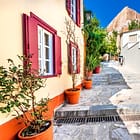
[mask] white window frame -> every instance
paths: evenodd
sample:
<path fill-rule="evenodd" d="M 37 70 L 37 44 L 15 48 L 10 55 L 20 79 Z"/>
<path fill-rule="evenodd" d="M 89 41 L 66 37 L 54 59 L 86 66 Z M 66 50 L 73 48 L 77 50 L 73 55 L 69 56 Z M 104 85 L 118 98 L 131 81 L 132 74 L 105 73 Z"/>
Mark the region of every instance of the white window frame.
<path fill-rule="evenodd" d="M 71 15 L 72 19 L 76 22 L 76 15 L 77 17 L 76 12 L 76 0 L 71 0 Z"/>
<path fill-rule="evenodd" d="M 77 57 L 77 49 L 76 48 L 72 46 L 72 56 L 71 54 L 72 60 L 72 71 L 75 72 L 77 71 L 77 59 L 76 61 Z"/>
<path fill-rule="evenodd" d="M 136 43 L 137 41 L 137 34 L 133 34 L 129 35 L 129 43 Z"/>
<path fill-rule="evenodd" d="M 38 27 L 38 51 L 39 59 L 38 57 L 39 65 L 39 71 L 40 75 L 53 75 L 53 37 L 52 33 L 49 32 L 43 28 L 39 26 Z M 48 35 L 48 44 L 45 44 L 45 34 Z M 46 51 L 45 51 L 47 47 L 48 51 L 48 58 L 46 58 L 46 53 L 45 55 Z"/>

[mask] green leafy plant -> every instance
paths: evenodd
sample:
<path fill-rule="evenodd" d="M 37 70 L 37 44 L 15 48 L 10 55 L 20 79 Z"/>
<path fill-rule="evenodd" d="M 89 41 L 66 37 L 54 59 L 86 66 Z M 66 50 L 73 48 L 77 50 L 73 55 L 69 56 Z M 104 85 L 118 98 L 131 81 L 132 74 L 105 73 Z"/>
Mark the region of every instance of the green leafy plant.
<path fill-rule="evenodd" d="M 109 57 L 110 57 L 109 59 L 111 59 L 111 57 L 112 56 L 118 56 L 118 53 L 119 51 L 116 44 L 117 40 L 118 31 L 117 33 L 117 31 L 113 31 L 111 35 L 108 35 L 107 40 L 107 48 L 106 52 L 110 55 Z"/>
<path fill-rule="evenodd" d="M 101 53 L 103 52 L 101 52 L 104 41 L 106 35 L 106 31 L 99 26 L 99 22 L 95 16 L 94 17 L 90 19 L 90 21 L 85 24 L 84 23 L 83 33 L 84 31 L 85 42 L 86 50 L 85 67 L 85 78 L 87 79 L 91 79 L 91 75 L 90 78 L 88 73 L 94 70 L 95 67 L 100 65 L 101 57 Z"/>
<path fill-rule="evenodd" d="M 129 30 L 140 29 L 140 21 L 136 20 L 131 20 L 130 24 L 129 22 L 128 24 L 128 28 Z"/>
<path fill-rule="evenodd" d="M 21 64 L 16 65 L 12 59 L 8 59 L 8 61 L 9 67 L 7 68 L 0 66 L 0 101 L 1 107 L 0 105 L 0 110 L 2 113 L 6 113 L 12 111 L 17 113 L 18 117 L 19 117 L 24 120 L 23 121 L 26 126 L 29 126 L 25 130 L 23 134 L 24 135 L 34 135 L 34 134 L 42 132 L 47 127 L 45 123 L 50 121 L 46 121 L 47 116 L 45 116 L 46 111 L 48 110 L 48 106 L 49 98 L 42 98 L 38 103 L 36 100 L 35 92 L 46 85 L 46 80 L 41 80 L 43 79 L 39 77 L 39 75 L 37 71 L 32 69 L 32 64 L 30 60 L 30 58 L 27 58 L 22 56 L 18 56 L 18 57 L 20 61 L 25 63 L 26 65 L 24 66 Z"/>

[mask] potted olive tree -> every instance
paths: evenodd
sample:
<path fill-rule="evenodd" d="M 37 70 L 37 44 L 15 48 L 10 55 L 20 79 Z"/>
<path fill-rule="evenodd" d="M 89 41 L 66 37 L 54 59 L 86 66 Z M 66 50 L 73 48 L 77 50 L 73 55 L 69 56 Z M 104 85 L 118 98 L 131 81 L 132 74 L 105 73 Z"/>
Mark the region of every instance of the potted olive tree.
<path fill-rule="evenodd" d="M 83 86 L 84 84 L 84 88 L 89 89 L 93 88 L 92 87 L 92 77 L 93 69 L 95 68 L 97 59 L 96 60 L 96 56 L 95 58 L 94 56 L 87 53 L 86 56 L 86 63 L 85 76 Z"/>
<path fill-rule="evenodd" d="M 67 89 L 65 90 L 66 100 L 69 102 L 67 103 L 73 104 L 77 104 L 79 102 L 80 94 L 81 89 L 80 88 L 76 86 L 77 81 L 79 78 L 79 72 L 77 72 L 77 68 L 74 67 L 77 67 L 78 60 L 77 56 L 79 56 L 78 50 L 79 51 L 78 47 L 77 48 L 75 47 L 72 48 L 72 46 L 78 46 L 77 44 L 77 39 L 75 33 L 75 25 L 71 21 L 66 19 L 65 21 L 66 27 L 66 42 L 68 53 L 68 64 L 69 74 L 71 75 L 72 83 L 72 88 Z M 74 61 L 76 62 L 73 62 Z"/>
<path fill-rule="evenodd" d="M 52 140 L 53 138 L 52 122 L 47 118 L 46 113 L 48 110 L 48 106 L 49 98 L 42 98 L 38 103 L 36 100 L 35 92 L 39 90 L 41 88 L 45 86 L 45 80 L 42 80 L 39 76 L 37 71 L 32 69 L 32 64 L 30 61 L 30 59 L 22 56 L 18 56 L 22 63 L 24 60 L 25 66 L 21 65 L 23 64 L 16 65 L 12 59 L 8 59 L 8 61 L 9 67 L 7 68 L 0 66 L 0 102 L 1 106 L 0 107 L 0 111 L 3 113 L 11 112 L 16 112 L 18 118 L 23 119 L 21 120 L 25 125 L 25 126 L 18 134 L 19 139 L 21 140 L 26 139 L 31 140 L 36 139 L 48 140 Z"/>

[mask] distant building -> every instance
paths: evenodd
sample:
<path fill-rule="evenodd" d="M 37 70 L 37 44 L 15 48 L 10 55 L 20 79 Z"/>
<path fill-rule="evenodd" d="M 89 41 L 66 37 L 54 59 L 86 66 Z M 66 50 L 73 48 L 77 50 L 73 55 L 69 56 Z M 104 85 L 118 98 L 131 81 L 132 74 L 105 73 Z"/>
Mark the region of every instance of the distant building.
<path fill-rule="evenodd" d="M 107 31 L 110 35 L 112 32 L 113 31 L 117 31 L 118 33 L 116 44 L 117 46 L 119 54 L 121 50 L 119 49 L 121 49 L 120 38 L 120 34 L 124 32 L 128 31 L 128 22 L 129 24 L 132 20 L 136 20 L 140 21 L 140 14 L 134 10 L 128 7 L 124 7 L 109 24 L 107 27 Z"/>
<path fill-rule="evenodd" d="M 140 14 L 134 10 L 128 7 L 125 7 L 122 11 L 117 14 L 117 15 L 110 23 L 107 27 L 107 30 L 110 35 L 112 32 L 113 31 L 117 31 L 118 33 L 117 40 L 117 44 L 116 44 L 119 50 L 121 60 L 122 60 L 123 65 L 132 70 L 135 72 L 139 73 L 140 67 L 140 62 L 139 64 L 140 56 L 140 30 L 135 30 L 129 31 L 128 28 L 128 22 L 129 24 L 132 20 L 136 20 L 140 21 Z"/>
<path fill-rule="evenodd" d="M 124 65 L 128 68 L 132 70 L 137 73 L 140 73 L 140 62 L 139 64 L 140 56 L 140 30 L 133 30 L 131 31 L 125 32 L 121 34 L 121 41 L 120 45 L 121 47 L 121 52 L 120 54 L 123 58 L 123 65 Z"/>

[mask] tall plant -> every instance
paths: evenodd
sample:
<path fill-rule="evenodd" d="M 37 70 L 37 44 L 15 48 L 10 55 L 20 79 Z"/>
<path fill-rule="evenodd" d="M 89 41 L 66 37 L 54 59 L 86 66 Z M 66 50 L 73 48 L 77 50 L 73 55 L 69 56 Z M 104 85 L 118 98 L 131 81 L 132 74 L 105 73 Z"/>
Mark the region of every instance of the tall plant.
<path fill-rule="evenodd" d="M 102 47 L 103 46 L 106 35 L 106 31 L 102 28 L 99 26 L 99 22 L 97 18 L 95 16 L 86 24 L 85 24 L 83 29 L 85 37 L 86 51 L 86 68 L 90 70 L 92 69 L 93 70 L 96 66 L 100 64 L 100 59 Z"/>
<path fill-rule="evenodd" d="M 46 85 L 44 80 L 41 79 L 37 71 L 32 69 L 32 64 L 29 58 L 24 57 L 22 56 L 18 56 L 18 57 L 21 62 L 21 64 L 16 65 L 12 59 L 8 59 L 9 68 L 5 68 L 4 66 L 0 66 L 0 101 L 1 107 L 0 105 L 0 110 L 2 113 L 6 113 L 11 111 L 15 111 L 17 113 L 18 117 L 22 118 L 22 120 L 26 126 L 30 126 L 23 132 L 26 132 L 22 135 L 34 135 L 34 133 L 39 133 L 43 131 L 46 126 L 46 120 L 44 117 L 44 113 L 48 110 L 48 106 L 47 106 L 49 99 L 47 98 L 42 98 L 38 103 L 36 100 L 35 92 Z M 26 64 L 25 68 L 22 64 L 23 60 Z"/>
<path fill-rule="evenodd" d="M 71 20 L 65 19 L 66 31 L 66 42 L 68 49 L 67 48 L 68 52 L 68 59 L 70 62 L 70 64 L 72 64 L 72 60 L 70 54 L 70 47 L 69 49 L 70 45 L 71 40 L 74 44 L 78 44 L 77 41 L 78 43 L 78 38 L 75 33 L 76 31 L 75 23 L 74 25 L 73 22 Z M 70 71 L 72 78 L 72 89 L 75 90 L 76 88 L 76 83 L 78 75 L 76 71 L 74 70 L 74 66 L 71 66 L 71 70 Z"/>
<path fill-rule="evenodd" d="M 117 35 L 119 34 L 115 31 L 114 30 L 110 36 L 109 34 L 107 40 L 108 44 L 107 49 L 107 53 L 109 53 L 111 58 L 111 56 L 113 56 L 118 55 L 117 50 L 118 52 L 117 43 L 116 45 L 117 39 Z"/>

